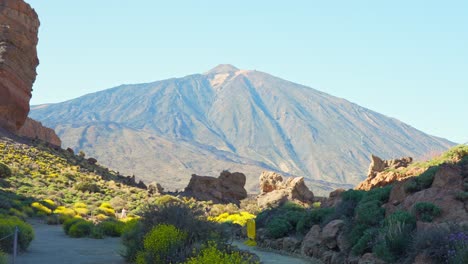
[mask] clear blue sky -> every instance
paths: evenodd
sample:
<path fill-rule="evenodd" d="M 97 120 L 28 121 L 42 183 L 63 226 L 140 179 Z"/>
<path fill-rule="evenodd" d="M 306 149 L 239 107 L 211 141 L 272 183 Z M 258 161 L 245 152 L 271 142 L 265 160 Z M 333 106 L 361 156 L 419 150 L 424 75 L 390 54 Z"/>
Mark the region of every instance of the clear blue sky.
<path fill-rule="evenodd" d="M 428 133 L 458 142 L 468 142 L 468 1 L 346 1 L 265 1 L 173 0 L 169 1 L 149 0 L 86 0 L 74 1 L 52 0 L 26 0 L 37 10 L 41 21 L 39 49 L 40 64 L 33 94 L 32 104 L 58 102 L 126 83 L 140 83 L 204 72 L 221 63 L 229 63 L 243 69 L 257 69 L 346 99 L 389 116 L 394 117 Z"/>

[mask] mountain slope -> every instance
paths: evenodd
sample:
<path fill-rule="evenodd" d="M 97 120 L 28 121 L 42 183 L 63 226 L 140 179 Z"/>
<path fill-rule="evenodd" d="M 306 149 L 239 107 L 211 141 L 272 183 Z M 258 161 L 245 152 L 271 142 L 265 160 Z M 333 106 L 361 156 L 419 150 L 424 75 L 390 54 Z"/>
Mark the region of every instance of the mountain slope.
<path fill-rule="evenodd" d="M 337 183 L 333 187 L 345 184 L 355 184 L 364 179 L 370 153 L 386 158 L 408 155 L 418 157 L 430 152 L 440 152 L 454 144 L 448 141 L 428 135 L 395 119 L 387 117 L 339 98 L 257 71 L 240 70 L 230 65 L 221 65 L 208 72 L 144 84 L 126 85 L 88 95 L 62 103 L 32 107 L 31 116 L 56 130 L 64 144 L 96 156 L 102 163 L 127 173 L 134 173 L 144 179 L 158 180 L 173 188 L 181 188 L 187 183 L 191 174 L 215 174 L 224 169 L 243 171 L 248 175 L 248 186 L 252 191 L 260 171 L 265 169 L 276 170 L 285 174 L 305 176 L 313 187 L 323 188 L 331 182 Z"/>

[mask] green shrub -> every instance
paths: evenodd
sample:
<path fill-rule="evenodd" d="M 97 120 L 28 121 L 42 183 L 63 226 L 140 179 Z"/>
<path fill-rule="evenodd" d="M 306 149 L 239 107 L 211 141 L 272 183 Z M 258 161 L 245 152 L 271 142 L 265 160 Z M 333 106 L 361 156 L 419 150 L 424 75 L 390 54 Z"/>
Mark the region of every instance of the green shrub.
<path fill-rule="evenodd" d="M 400 222 L 390 222 L 389 225 L 381 229 L 379 235 L 379 240 L 373 248 L 373 252 L 380 258 L 388 262 L 393 262 L 397 260 L 402 259 L 406 254 L 410 247 L 412 236 L 411 234 L 413 229 L 410 225 L 406 225 Z"/>
<path fill-rule="evenodd" d="M 98 212 L 103 214 L 107 216 L 114 217 L 115 217 L 115 211 L 110 204 L 111 203 L 104 202 L 99 206 L 98 211 Z"/>
<path fill-rule="evenodd" d="M 424 202 L 420 202 L 413 205 L 413 211 L 417 218 L 422 221 L 425 222 L 432 222 L 433 219 L 441 214 L 441 209 L 433 204 L 432 203 Z"/>
<path fill-rule="evenodd" d="M 136 258 L 138 252 L 143 250 L 144 229 L 143 225 L 140 221 L 135 219 L 127 222 L 122 232 L 122 243 L 125 248 L 123 255 L 127 262 L 134 262 Z"/>
<path fill-rule="evenodd" d="M 70 219 L 69 219 L 65 221 L 64 220 L 63 227 L 64 231 L 68 236 L 69 232 L 69 231 L 71 227 L 72 226 L 76 223 L 82 221 L 86 221 L 80 218 L 72 218 Z"/>
<path fill-rule="evenodd" d="M 178 204 L 183 203 L 181 202 L 183 201 L 178 198 L 171 195 L 164 195 L 159 197 L 155 200 L 155 204 L 159 205 L 163 205 Z"/>
<path fill-rule="evenodd" d="M 240 252 L 232 251 L 234 252 L 228 252 L 220 250 L 215 243 L 210 243 L 202 249 L 196 256 L 191 258 L 183 263 L 188 264 L 207 264 L 211 263 L 228 264 L 243 264 L 258 263 L 245 258 Z"/>
<path fill-rule="evenodd" d="M 275 238 L 280 238 L 286 236 L 289 232 L 293 230 L 293 227 L 287 219 L 283 218 L 276 218 L 267 223 L 266 228 L 267 233 L 270 237 Z"/>
<path fill-rule="evenodd" d="M 137 254 L 136 263 L 140 264 L 149 263 L 175 263 L 174 259 L 178 253 L 179 248 L 183 245 L 187 237 L 187 233 L 184 232 L 171 225 L 162 224 L 153 228 L 149 233 L 145 235 L 144 242 L 144 251 L 141 251 Z"/>
<path fill-rule="evenodd" d="M 368 228 L 370 229 L 365 229 L 362 236 L 358 239 L 356 244 L 351 248 L 351 251 L 353 255 L 358 256 L 362 255 L 367 252 L 371 252 L 373 245 L 373 243 L 378 233 L 378 230 L 373 228 Z"/>
<path fill-rule="evenodd" d="M 122 234 L 123 230 L 125 226 L 125 223 L 115 220 L 107 220 L 98 224 L 97 227 L 102 230 L 103 234 L 106 236 L 116 237 L 120 237 Z"/>
<path fill-rule="evenodd" d="M 420 175 L 412 178 L 405 183 L 404 188 L 407 193 L 412 193 L 416 192 L 429 188 L 432 184 L 434 177 L 436 173 L 439 169 L 439 166 L 434 166 L 430 167 L 424 172 Z"/>
<path fill-rule="evenodd" d="M 385 212 L 385 209 L 381 207 L 381 203 L 379 201 L 375 200 L 371 200 L 366 202 L 365 202 L 358 205 L 356 209 L 356 220 L 360 222 L 361 223 L 371 226 L 377 225 L 378 224 L 383 220 Z"/>
<path fill-rule="evenodd" d="M 71 226 L 68 233 L 70 237 L 77 238 L 86 237 L 90 236 L 92 231 L 94 227 L 93 223 L 83 220 L 77 222 Z"/>
<path fill-rule="evenodd" d="M 413 230 L 416 226 L 416 218 L 411 214 L 405 211 L 399 210 L 397 211 L 396 211 L 385 219 L 384 224 L 384 226 L 389 226 L 393 224 L 400 223 L 410 226 Z"/>
<path fill-rule="evenodd" d="M 358 190 L 354 190 L 350 189 L 350 190 L 343 192 L 341 196 L 343 201 L 349 201 L 360 202 L 361 199 L 366 195 L 366 191 Z"/>
<path fill-rule="evenodd" d="M 305 234 L 309 231 L 312 226 L 318 224 L 322 224 L 325 219 L 326 219 L 335 212 L 335 208 L 320 208 L 318 209 L 314 209 L 302 215 L 302 216 L 298 221 L 296 225 L 296 231 L 301 234 Z"/>
<path fill-rule="evenodd" d="M 18 218 L 13 216 L 3 216 L 0 220 L 0 239 L 14 233 L 16 226 L 19 230 L 18 237 L 18 242 L 20 249 L 24 251 L 28 248 L 30 243 L 34 238 L 34 231 L 32 226 Z M 0 248 L 6 252 L 11 252 L 13 243 L 13 236 L 11 236 L 1 241 L 0 242 Z"/>
<path fill-rule="evenodd" d="M 95 239 L 103 239 L 105 234 L 104 233 L 102 229 L 97 226 L 94 226 L 92 229 L 90 234 L 89 237 Z"/>
<path fill-rule="evenodd" d="M 389 197 L 393 186 L 391 185 L 386 185 L 388 186 L 374 188 L 366 192 L 364 196 L 361 201 L 361 203 L 364 203 L 370 201 L 378 201 L 382 203 L 382 204 L 388 202 Z"/>
<path fill-rule="evenodd" d="M 75 185 L 75 189 L 82 192 L 96 193 L 100 193 L 101 191 L 98 185 L 94 183 L 90 182 L 80 182 Z"/>
<path fill-rule="evenodd" d="M 456 199 L 463 202 L 468 201 L 468 191 L 463 191 L 465 192 L 457 192 L 455 196 Z"/>
<path fill-rule="evenodd" d="M 12 173 L 10 168 L 5 164 L 0 162 L 0 178 L 6 178 L 11 177 Z"/>

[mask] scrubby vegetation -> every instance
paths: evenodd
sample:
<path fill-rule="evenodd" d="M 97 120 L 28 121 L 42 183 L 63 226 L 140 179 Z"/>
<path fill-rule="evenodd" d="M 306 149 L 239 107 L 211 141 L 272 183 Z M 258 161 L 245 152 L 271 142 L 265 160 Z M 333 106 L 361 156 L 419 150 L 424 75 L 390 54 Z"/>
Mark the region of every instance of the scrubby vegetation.
<path fill-rule="evenodd" d="M 20 250 L 26 250 L 31 242 L 34 238 L 34 232 L 32 226 L 26 223 L 17 217 L 11 216 L 0 215 L 0 238 L 6 238 L 0 241 L 0 250 L 6 252 L 11 252 L 14 238 L 11 234 L 15 233 L 15 229 L 17 226 L 19 230 L 18 237 L 18 242 Z"/>
<path fill-rule="evenodd" d="M 213 260 L 221 259 L 237 261 L 240 254 L 232 250 L 226 250 L 227 246 L 226 243 L 229 236 L 228 232 L 223 225 L 207 220 L 202 205 L 194 206 L 190 206 L 185 203 L 168 203 L 164 205 L 148 205 L 143 212 L 140 220 L 130 221 L 125 227 L 122 236 L 123 243 L 126 248 L 124 255 L 127 261 L 141 263 L 181 263 L 187 261 L 190 263 L 209 263 L 202 261 L 213 258 Z M 242 262 L 226 262 L 229 263 L 253 263 L 246 257 L 242 256 Z M 209 245 L 206 250 L 197 251 L 198 246 L 202 244 Z M 223 263 L 221 262 L 208 262 L 211 263 Z"/>

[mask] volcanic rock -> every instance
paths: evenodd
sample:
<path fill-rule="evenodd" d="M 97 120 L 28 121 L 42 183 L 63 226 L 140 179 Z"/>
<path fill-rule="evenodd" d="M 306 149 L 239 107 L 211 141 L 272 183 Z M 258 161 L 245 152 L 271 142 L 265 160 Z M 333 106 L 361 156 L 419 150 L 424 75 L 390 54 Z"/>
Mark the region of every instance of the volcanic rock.
<path fill-rule="evenodd" d="M 296 202 L 302 204 L 308 204 L 312 203 L 314 199 L 314 195 L 305 184 L 303 177 L 288 178 L 284 181 L 282 176 L 277 173 L 264 171 L 260 177 L 260 186 L 261 194 L 257 196 L 257 203 L 259 207 L 264 208 L 270 206 L 276 206 L 281 205 L 288 201 Z"/>
<path fill-rule="evenodd" d="M 246 182 L 246 176 L 242 173 L 237 172 L 231 173 L 227 171 L 223 171 L 218 178 L 207 176 L 201 176 L 193 174 L 188 185 L 185 189 L 185 194 L 193 197 L 198 200 L 208 201 L 212 201 L 216 203 L 232 203 L 239 204 L 241 200 L 247 198 L 247 192 L 244 187 Z"/>
<path fill-rule="evenodd" d="M 61 145 L 61 141 L 59 137 L 58 137 L 53 129 L 43 126 L 41 122 L 36 121 L 30 118 L 27 118 L 24 124 L 16 133 L 21 136 L 26 137 L 33 139 L 38 139 L 58 147 L 62 146 Z"/>
<path fill-rule="evenodd" d="M 36 77 L 36 68 L 39 63 L 36 48 L 38 41 L 38 30 L 40 23 L 37 14 L 28 4 L 21 0 L 2 0 L 0 3 L 0 126 L 14 132 L 21 128 L 25 122 L 30 109 L 29 104 L 31 96 L 32 86 Z"/>
<path fill-rule="evenodd" d="M 403 168 L 407 168 L 413 159 L 410 157 L 405 157 L 400 159 L 384 160 L 376 156 L 371 155 L 371 163 L 369 167 L 368 173 L 368 177 L 355 188 L 361 190 L 369 190 L 376 187 L 384 186 L 411 176 L 418 175 L 423 171 L 419 170 L 415 171 L 412 170 L 404 172 L 396 169 Z"/>

